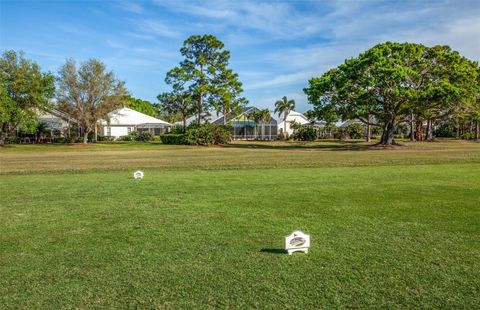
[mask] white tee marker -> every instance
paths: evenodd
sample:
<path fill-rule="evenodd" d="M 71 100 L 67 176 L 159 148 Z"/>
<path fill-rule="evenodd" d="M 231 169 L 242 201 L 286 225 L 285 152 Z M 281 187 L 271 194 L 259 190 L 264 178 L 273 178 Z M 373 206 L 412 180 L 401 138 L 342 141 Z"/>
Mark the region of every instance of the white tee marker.
<path fill-rule="evenodd" d="M 144 172 L 139 170 L 140 171 L 135 171 L 133 174 L 134 179 L 143 179 L 144 175 Z"/>
<path fill-rule="evenodd" d="M 294 252 L 300 251 L 308 254 L 308 250 L 310 246 L 310 236 L 300 231 L 295 231 L 289 235 L 285 237 L 285 251 L 286 249 L 289 255 L 290 255 Z"/>

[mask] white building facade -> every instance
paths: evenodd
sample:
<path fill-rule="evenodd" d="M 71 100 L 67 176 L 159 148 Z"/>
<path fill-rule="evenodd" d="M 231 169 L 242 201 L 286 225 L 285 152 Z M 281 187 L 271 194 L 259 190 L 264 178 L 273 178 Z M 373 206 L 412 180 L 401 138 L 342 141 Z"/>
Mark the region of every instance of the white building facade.
<path fill-rule="evenodd" d="M 108 114 L 109 121 L 104 120 L 100 121 L 101 127 L 101 134 L 105 136 L 110 136 L 116 138 L 127 135 L 134 131 L 149 132 L 153 135 L 158 135 L 169 132 L 170 129 L 173 125 L 167 122 L 142 113 L 128 108 L 121 108 Z"/>
<path fill-rule="evenodd" d="M 279 118 L 280 120 L 278 124 L 278 131 L 279 133 L 285 131 L 288 135 L 292 135 L 295 129 L 291 128 L 292 123 L 297 123 L 303 126 L 305 125 L 309 125 L 310 123 L 309 121 L 302 113 L 294 111 L 291 111 L 287 116 L 286 120 L 284 120 L 284 117 L 282 113 Z"/>

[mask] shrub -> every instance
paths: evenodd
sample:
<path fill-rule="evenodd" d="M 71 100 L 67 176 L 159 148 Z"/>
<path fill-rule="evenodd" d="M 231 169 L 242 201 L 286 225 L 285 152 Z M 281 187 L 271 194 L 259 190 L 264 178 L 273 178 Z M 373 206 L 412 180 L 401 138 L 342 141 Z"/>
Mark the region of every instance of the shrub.
<path fill-rule="evenodd" d="M 130 141 L 133 141 L 133 137 L 130 135 L 126 135 L 118 137 L 118 139 L 116 140 L 124 142 Z"/>
<path fill-rule="evenodd" d="M 134 138 L 135 141 L 139 141 L 143 142 L 150 141 L 152 138 L 152 134 L 149 132 L 139 132 L 135 131 L 131 134 L 135 133 Z"/>
<path fill-rule="evenodd" d="M 278 136 L 278 140 L 282 141 L 285 140 L 285 135 L 282 130 L 278 135 L 277 138 Z"/>
<path fill-rule="evenodd" d="M 334 139 L 338 139 L 340 140 L 344 138 L 344 132 L 342 131 L 336 130 L 332 132 L 332 134 Z"/>
<path fill-rule="evenodd" d="M 434 136 L 439 137 L 446 137 L 451 138 L 456 137 L 456 128 L 452 124 L 444 123 L 436 127 L 433 132 Z"/>
<path fill-rule="evenodd" d="M 173 127 L 171 131 L 172 134 L 184 134 L 186 132 L 186 128 L 185 128 L 181 125 L 177 125 Z"/>
<path fill-rule="evenodd" d="M 97 137 L 98 141 L 111 142 L 115 140 L 115 137 L 111 136 L 99 136 Z"/>
<path fill-rule="evenodd" d="M 69 143 L 70 141 L 70 139 L 66 140 L 68 139 L 65 137 L 56 137 L 53 139 L 53 143 L 61 143 L 61 144 L 65 143 Z"/>
<path fill-rule="evenodd" d="M 219 126 L 214 126 L 214 144 L 225 144 L 229 143 L 232 139 L 232 130 L 231 126 L 225 125 L 221 125 Z"/>
<path fill-rule="evenodd" d="M 164 134 L 160 135 L 160 140 L 161 140 L 163 144 L 168 144 L 179 145 L 186 144 L 186 135 L 184 134 Z"/>
<path fill-rule="evenodd" d="M 7 138 L 6 136 L 4 142 L 7 144 L 14 144 L 19 143 L 19 138 L 15 136 L 8 136 Z"/>
<path fill-rule="evenodd" d="M 317 130 L 311 126 L 303 126 L 299 128 L 295 134 L 294 137 L 295 140 L 306 141 L 314 141 L 317 137 Z"/>
<path fill-rule="evenodd" d="M 188 128 L 185 134 L 185 140 L 187 144 L 194 145 L 204 145 L 221 144 L 225 144 L 231 141 L 231 127 L 223 125 L 217 126 L 209 124 L 205 124 L 203 125 L 194 125 Z"/>
<path fill-rule="evenodd" d="M 125 142 L 128 141 L 139 141 L 143 142 L 146 141 L 150 141 L 152 138 L 152 134 L 148 132 L 142 132 L 134 131 L 129 134 L 130 135 L 125 136 L 121 136 L 116 140 Z"/>
<path fill-rule="evenodd" d="M 206 124 L 205 125 L 195 126 L 190 127 L 186 132 L 186 143 L 192 145 L 210 145 L 214 144 L 214 135 L 212 125 Z"/>
<path fill-rule="evenodd" d="M 360 139 L 364 136 L 365 132 L 364 126 L 361 124 L 357 123 L 353 123 L 351 124 L 350 124 L 345 127 L 345 131 L 351 139 Z"/>
<path fill-rule="evenodd" d="M 468 140 L 475 139 L 475 133 L 471 132 L 466 132 L 468 133 L 465 133 L 461 135 L 461 139 Z"/>

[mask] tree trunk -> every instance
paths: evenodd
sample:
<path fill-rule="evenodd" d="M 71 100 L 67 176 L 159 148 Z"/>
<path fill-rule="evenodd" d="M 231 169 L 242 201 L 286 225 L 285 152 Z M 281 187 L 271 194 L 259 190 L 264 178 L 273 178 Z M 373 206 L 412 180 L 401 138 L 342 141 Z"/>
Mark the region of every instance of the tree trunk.
<path fill-rule="evenodd" d="M 198 125 L 202 124 L 201 123 L 201 115 L 203 104 L 203 92 L 200 92 L 199 96 L 198 107 L 197 105 L 198 113 Z M 200 85 L 202 86 L 204 81 L 203 80 L 203 64 L 200 65 L 200 69 L 201 77 L 202 77 L 200 81 Z"/>
<path fill-rule="evenodd" d="M 371 124 L 370 126 L 371 118 L 369 113 L 367 118 L 366 135 L 366 142 L 370 142 L 371 140 Z"/>
<path fill-rule="evenodd" d="M 385 145 L 391 145 L 395 143 L 394 140 L 395 123 L 394 120 L 393 121 L 389 121 L 386 125 L 385 123 L 383 130 L 380 144 Z"/>
<path fill-rule="evenodd" d="M 185 115 L 183 118 L 183 125 L 184 131 L 186 128 L 186 124 L 187 118 Z"/>
<path fill-rule="evenodd" d="M 198 125 L 202 124 L 201 123 L 201 115 L 203 103 L 203 93 L 200 93 L 200 95 L 197 107 L 197 113 L 198 113 L 197 117 Z"/>
<path fill-rule="evenodd" d="M 479 120 L 476 120 L 475 123 L 475 139 L 478 140 L 480 139 L 480 124 Z"/>
<path fill-rule="evenodd" d="M 428 118 L 425 132 L 425 141 L 430 141 L 431 139 L 431 120 L 429 119 Z"/>
<path fill-rule="evenodd" d="M 423 122 L 419 120 L 417 120 L 416 123 L 416 138 L 419 142 L 423 141 Z"/>
<path fill-rule="evenodd" d="M 412 113 L 410 116 L 410 140 L 413 141 L 415 140 L 415 134 L 414 117 Z"/>
<path fill-rule="evenodd" d="M 88 137 L 89 131 L 84 131 L 83 143 L 86 144 L 88 144 Z"/>

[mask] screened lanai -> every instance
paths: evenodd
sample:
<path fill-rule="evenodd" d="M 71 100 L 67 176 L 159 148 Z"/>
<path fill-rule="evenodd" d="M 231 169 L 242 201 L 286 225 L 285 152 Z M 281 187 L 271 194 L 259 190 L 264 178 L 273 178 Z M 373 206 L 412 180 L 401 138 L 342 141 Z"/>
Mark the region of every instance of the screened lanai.
<path fill-rule="evenodd" d="M 277 126 L 278 122 L 274 114 L 270 113 L 271 114 L 270 121 L 260 121 L 257 123 L 249 117 L 249 113 L 251 113 L 254 108 L 248 108 L 245 112 L 241 114 L 237 117 L 231 120 L 233 139 L 238 140 L 252 140 L 256 139 L 265 140 L 277 140 Z"/>

